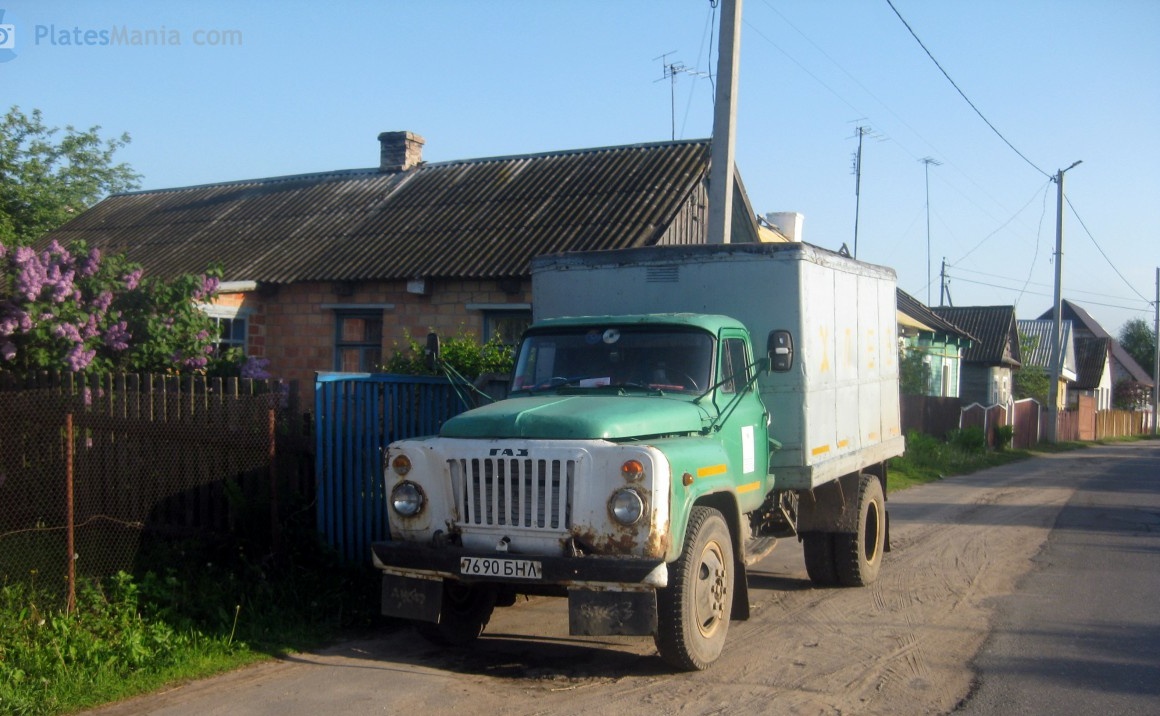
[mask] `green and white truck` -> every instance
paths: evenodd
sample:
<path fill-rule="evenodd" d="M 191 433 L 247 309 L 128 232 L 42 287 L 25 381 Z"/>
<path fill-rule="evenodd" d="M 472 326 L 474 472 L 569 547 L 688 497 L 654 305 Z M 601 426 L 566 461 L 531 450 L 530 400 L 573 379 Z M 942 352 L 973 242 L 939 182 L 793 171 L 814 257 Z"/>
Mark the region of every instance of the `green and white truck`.
<path fill-rule="evenodd" d="M 533 323 L 522 338 L 508 398 L 449 419 L 438 435 L 390 444 L 384 464 L 391 540 L 372 544 L 375 565 L 383 572 L 382 612 L 416 621 L 424 635 L 440 643 L 464 644 L 480 636 L 496 605 L 512 605 L 519 594 L 567 597 L 571 634 L 653 636 L 661 658 L 679 669 L 703 669 L 720 656 L 730 621 L 749 617 L 746 568 L 769 552 L 776 539 L 796 537 L 803 545 L 808 577 L 819 586 L 861 586 L 875 581 L 889 541 L 885 501 L 887 460 L 904 452 L 899 417 L 895 273 L 804 243 L 671 246 L 546 256 L 533 260 Z"/>

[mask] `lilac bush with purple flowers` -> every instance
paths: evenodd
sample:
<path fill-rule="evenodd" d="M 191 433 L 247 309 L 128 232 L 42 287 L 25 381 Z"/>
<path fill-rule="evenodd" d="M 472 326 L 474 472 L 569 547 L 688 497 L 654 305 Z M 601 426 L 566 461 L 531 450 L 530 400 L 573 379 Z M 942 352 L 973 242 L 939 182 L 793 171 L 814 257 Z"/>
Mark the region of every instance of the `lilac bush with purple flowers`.
<path fill-rule="evenodd" d="M 44 370 L 59 370 L 73 373 L 123 371 L 184 373 L 205 371 L 211 362 L 216 338 L 216 324 L 196 306 L 213 299 L 220 282 L 220 269 L 211 269 L 202 275 L 186 275 L 170 281 L 144 277 L 140 267 L 127 262 L 123 256 L 105 256 L 79 242 L 67 249 L 54 241 L 41 251 L 28 246 L 0 248 L 0 370 L 24 374 Z"/>

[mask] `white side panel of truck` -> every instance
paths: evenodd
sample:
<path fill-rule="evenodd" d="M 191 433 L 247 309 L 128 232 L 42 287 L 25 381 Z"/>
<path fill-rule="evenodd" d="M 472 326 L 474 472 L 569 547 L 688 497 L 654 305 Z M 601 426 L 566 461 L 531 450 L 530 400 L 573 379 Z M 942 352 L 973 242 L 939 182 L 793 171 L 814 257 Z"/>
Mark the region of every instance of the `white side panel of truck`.
<path fill-rule="evenodd" d="M 796 360 L 788 373 L 764 373 L 759 380 L 760 393 L 771 415 L 770 436 L 783 444 L 771 457 L 770 469 L 778 489 L 808 489 L 903 452 L 898 403 L 895 274 L 891 269 L 861 262 L 805 243 L 674 246 L 546 256 L 533 260 L 533 318 L 691 312 L 728 315 L 741 321 L 749 328 L 757 353 L 763 354 L 770 331 L 789 330 L 793 336 Z"/>

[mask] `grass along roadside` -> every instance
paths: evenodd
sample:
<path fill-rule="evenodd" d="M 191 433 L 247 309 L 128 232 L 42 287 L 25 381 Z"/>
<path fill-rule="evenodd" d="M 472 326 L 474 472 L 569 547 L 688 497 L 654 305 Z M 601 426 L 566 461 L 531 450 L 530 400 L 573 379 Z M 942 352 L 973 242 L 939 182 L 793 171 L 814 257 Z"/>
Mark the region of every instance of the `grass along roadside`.
<path fill-rule="evenodd" d="M 906 454 L 890 460 L 888 485 L 891 492 L 934 481 L 946 476 L 966 474 L 1012 462 L 1028 459 L 1037 455 L 1082 449 L 1095 445 L 1156 439 L 1152 436 L 1134 436 L 1106 439 L 1090 442 L 1068 441 L 1057 443 L 1040 443 L 1030 450 L 1012 449 L 990 450 L 985 447 L 981 431 L 973 432 L 969 429 L 953 432 L 945 443 L 929 436 L 915 433 L 908 434 Z"/>
<path fill-rule="evenodd" d="M 102 580 L 86 580 L 79 585 L 76 608 L 66 614 L 58 591 L 37 586 L 35 579 L 0 586 L 0 715 L 37 716 L 69 713 L 153 691 L 166 685 L 206 677 L 283 654 L 304 650 L 335 640 L 350 626 L 364 630 L 378 622 L 378 580 L 367 570 L 342 567 L 309 538 L 291 554 L 280 558 L 251 559 L 238 546 L 159 543 L 142 562 L 166 566 L 134 576 L 124 573 Z"/>

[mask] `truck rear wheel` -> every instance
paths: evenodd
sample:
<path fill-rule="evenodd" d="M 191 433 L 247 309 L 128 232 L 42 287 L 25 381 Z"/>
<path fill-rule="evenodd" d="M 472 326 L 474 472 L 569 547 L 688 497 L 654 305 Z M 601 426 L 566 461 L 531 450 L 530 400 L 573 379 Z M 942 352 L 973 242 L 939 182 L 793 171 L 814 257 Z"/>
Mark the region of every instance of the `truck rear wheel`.
<path fill-rule="evenodd" d="M 817 587 L 829 587 L 837 585 L 839 581 L 835 556 L 835 533 L 829 532 L 802 533 L 802 539 L 806 570 L 811 582 Z"/>
<path fill-rule="evenodd" d="M 478 638 L 489 621 L 496 603 L 496 589 L 491 585 L 477 585 L 467 584 L 454 580 L 444 580 L 441 607 L 438 623 L 426 622 L 418 622 L 417 627 L 422 636 L 433 643 L 444 646 L 460 646 L 468 644 Z"/>
<path fill-rule="evenodd" d="M 839 533 L 835 535 L 835 562 L 839 582 L 845 586 L 867 586 L 877 579 L 885 549 L 885 502 L 881 484 L 875 476 L 865 474 L 860 477 L 857 526 L 855 534 Z"/>
<path fill-rule="evenodd" d="M 735 565 L 731 536 L 724 518 L 718 510 L 698 506 L 691 511 L 683 551 L 679 559 L 670 565 L 670 584 L 657 592 L 658 612 L 658 630 L 654 640 L 662 659 L 674 667 L 689 671 L 705 669 L 718 658 L 723 648 L 731 616 L 735 573 Z"/>

